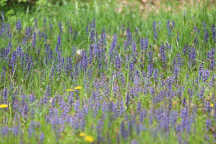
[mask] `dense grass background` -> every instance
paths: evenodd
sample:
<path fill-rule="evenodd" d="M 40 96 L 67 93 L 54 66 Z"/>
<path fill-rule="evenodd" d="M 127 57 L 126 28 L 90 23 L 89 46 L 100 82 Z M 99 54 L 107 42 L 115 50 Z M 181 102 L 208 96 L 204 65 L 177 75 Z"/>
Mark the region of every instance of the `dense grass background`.
<path fill-rule="evenodd" d="M 8 104 L 8 108 L 0 110 L 0 131 L 0 143 L 122 143 L 215 143 L 216 127 L 215 123 L 216 117 L 215 94 L 215 55 L 216 33 L 215 25 L 216 11 L 209 1 L 194 5 L 184 5 L 176 11 L 173 9 L 181 4 L 177 1 L 163 1 L 161 9 L 157 6 L 157 11 L 141 11 L 139 1 L 135 4 L 130 1 L 119 10 L 121 3 L 114 1 L 97 1 L 83 2 L 76 1 L 61 6 L 55 5 L 38 7 L 25 11 L 16 11 L 12 14 L 3 15 L 0 30 L 0 67 L 1 79 L 0 87 L 1 93 L 0 104 Z M 93 142 L 86 140 L 87 135 L 92 138 Z M 76 86 L 81 86 L 81 89 L 74 90 Z M 164 7 L 172 7 L 168 12 Z M 77 50 L 81 50 L 81 55 L 77 54 Z M 79 134 L 85 132 L 85 137 Z M 68 90 L 70 87 L 73 91 Z"/>

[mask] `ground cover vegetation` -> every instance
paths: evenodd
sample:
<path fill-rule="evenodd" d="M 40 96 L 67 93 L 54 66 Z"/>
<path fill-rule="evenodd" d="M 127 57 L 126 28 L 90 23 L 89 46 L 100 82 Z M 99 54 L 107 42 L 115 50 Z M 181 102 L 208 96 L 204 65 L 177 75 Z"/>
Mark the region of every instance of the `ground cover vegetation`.
<path fill-rule="evenodd" d="M 21 143 L 26 144 L 52 144 L 56 143 L 63 144 L 76 143 L 113 144 L 117 143 L 128 144 L 139 144 L 148 143 L 163 144 L 186 143 L 190 144 L 207 143 L 216 143 L 216 108 L 215 93 L 216 86 L 215 81 L 216 9 L 207 1 L 193 5 L 185 5 L 177 11 L 172 12 L 173 5 L 179 6 L 179 1 L 164 2 L 165 6 L 172 7 L 168 10 L 158 8 L 156 12 L 144 12 L 139 6 L 129 3 L 120 8 L 120 2 L 112 1 L 98 1 L 74 1 L 70 3 L 58 5 L 42 5 L 23 11 L 16 10 L 8 13 L 9 9 L 1 12 L 0 35 L 0 143 L 5 144 Z"/>

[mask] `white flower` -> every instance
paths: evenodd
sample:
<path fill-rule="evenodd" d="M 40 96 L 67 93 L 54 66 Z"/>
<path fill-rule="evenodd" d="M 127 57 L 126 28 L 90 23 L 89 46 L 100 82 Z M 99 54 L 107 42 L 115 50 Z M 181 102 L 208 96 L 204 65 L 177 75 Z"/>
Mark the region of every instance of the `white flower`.
<path fill-rule="evenodd" d="M 81 56 L 83 51 L 82 49 L 78 49 L 76 52 L 77 55 Z"/>

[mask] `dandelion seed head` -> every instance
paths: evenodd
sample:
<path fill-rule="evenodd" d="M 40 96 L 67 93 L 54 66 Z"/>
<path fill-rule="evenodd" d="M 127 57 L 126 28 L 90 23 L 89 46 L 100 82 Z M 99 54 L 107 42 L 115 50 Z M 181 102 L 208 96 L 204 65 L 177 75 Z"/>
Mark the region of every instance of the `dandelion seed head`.
<path fill-rule="evenodd" d="M 83 50 L 82 49 L 78 49 L 76 52 L 77 55 L 81 56 L 83 52 Z"/>

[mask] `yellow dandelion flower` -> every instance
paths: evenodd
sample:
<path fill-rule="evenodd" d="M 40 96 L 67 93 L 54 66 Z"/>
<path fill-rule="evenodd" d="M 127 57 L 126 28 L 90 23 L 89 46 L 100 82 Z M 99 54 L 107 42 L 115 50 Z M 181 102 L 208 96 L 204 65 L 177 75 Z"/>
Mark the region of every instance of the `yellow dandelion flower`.
<path fill-rule="evenodd" d="M 73 90 L 73 88 L 66 89 L 67 92 L 74 92 L 81 89 L 83 87 L 79 86 L 76 86 Z"/>
<path fill-rule="evenodd" d="M 79 135 L 79 136 L 83 137 L 87 135 L 83 132 L 82 131 Z"/>
<path fill-rule="evenodd" d="M 71 92 L 76 91 L 74 89 L 70 88 L 65 90 L 68 92 Z"/>
<path fill-rule="evenodd" d="M 91 142 L 90 143 L 94 142 L 94 138 L 91 136 L 85 136 L 84 140 L 87 142 Z"/>
<path fill-rule="evenodd" d="M 211 102 L 210 107 L 213 108 L 214 106 L 213 102 L 212 104 Z"/>
<path fill-rule="evenodd" d="M 73 89 L 78 90 L 79 90 L 83 87 L 80 86 L 77 86 Z"/>
<path fill-rule="evenodd" d="M 0 108 L 8 108 L 8 105 L 6 104 L 0 104 Z"/>

